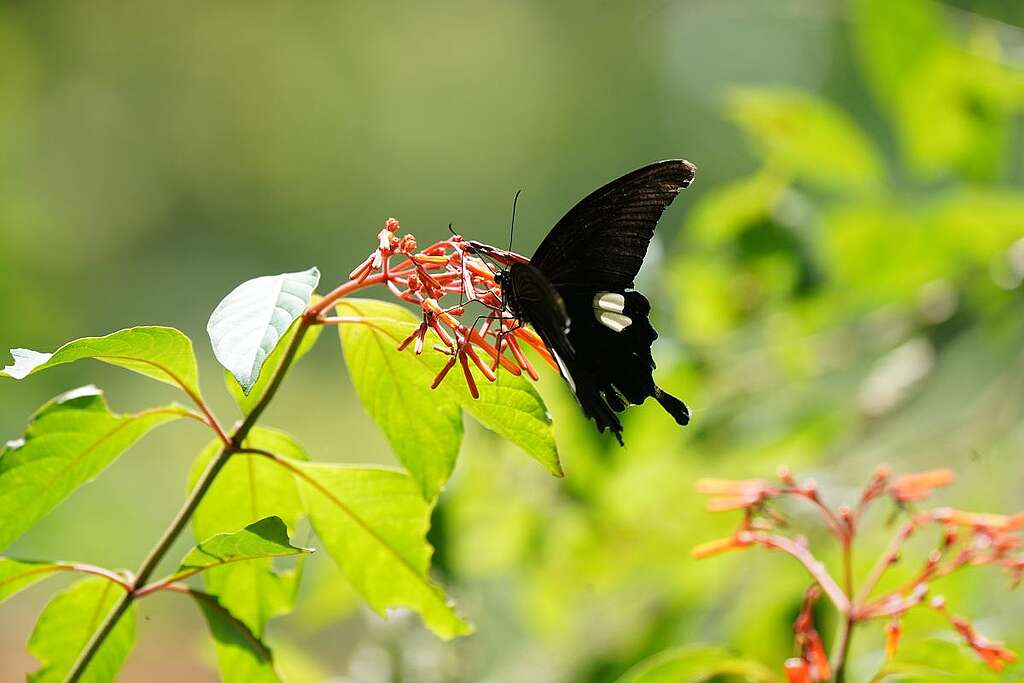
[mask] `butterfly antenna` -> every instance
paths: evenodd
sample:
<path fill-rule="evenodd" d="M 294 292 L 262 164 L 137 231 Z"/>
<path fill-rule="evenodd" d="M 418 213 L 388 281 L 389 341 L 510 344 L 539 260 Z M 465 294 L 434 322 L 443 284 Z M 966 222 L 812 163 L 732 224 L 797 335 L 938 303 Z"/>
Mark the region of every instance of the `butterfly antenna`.
<path fill-rule="evenodd" d="M 511 252 L 513 244 L 514 228 L 516 210 L 518 199 L 523 189 L 519 189 L 516 193 L 513 202 L 510 230 L 509 244 L 508 251 Z"/>

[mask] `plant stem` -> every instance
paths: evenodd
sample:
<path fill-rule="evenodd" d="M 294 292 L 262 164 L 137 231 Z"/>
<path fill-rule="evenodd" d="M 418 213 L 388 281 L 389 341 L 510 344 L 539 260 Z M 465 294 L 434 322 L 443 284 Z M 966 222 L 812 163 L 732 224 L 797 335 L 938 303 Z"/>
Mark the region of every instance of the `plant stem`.
<path fill-rule="evenodd" d="M 854 599 L 853 558 L 853 551 L 852 534 L 846 534 L 842 540 L 843 569 L 844 579 L 844 590 L 850 602 L 849 607 L 845 612 L 840 612 L 841 619 L 834 649 L 834 655 L 832 666 L 835 683 L 845 683 L 845 673 L 853 629 L 859 616 L 859 606 Z"/>
<path fill-rule="evenodd" d="M 233 454 L 237 452 L 240 446 L 277 391 L 293 360 L 309 326 L 314 323 L 318 314 L 311 307 L 303 314 L 296 332 L 281 362 L 263 395 L 243 422 L 238 426 L 206 468 L 193 490 L 163 535 L 144 560 L 133 580 L 130 587 L 107 616 L 85 647 L 66 678 L 64 683 L 77 683 L 91 661 L 121 618 L 138 596 L 138 591 L 142 589 L 160 562 L 182 532 L 209 489 L 217 475 Z M 210 426 L 217 424 L 214 418 Z"/>
<path fill-rule="evenodd" d="M 843 615 L 843 619 L 840 624 L 835 647 L 835 654 L 832 667 L 834 671 L 834 679 L 835 683 L 844 683 L 846 667 L 855 619 L 852 614 Z"/>

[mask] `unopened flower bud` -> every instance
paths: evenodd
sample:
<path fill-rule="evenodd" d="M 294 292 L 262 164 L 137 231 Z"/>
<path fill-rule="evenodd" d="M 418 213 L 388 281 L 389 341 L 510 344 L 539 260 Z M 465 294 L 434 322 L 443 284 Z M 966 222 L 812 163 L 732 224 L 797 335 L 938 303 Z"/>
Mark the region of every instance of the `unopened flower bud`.
<path fill-rule="evenodd" d="M 784 665 L 784 669 L 788 683 L 812 683 L 808 664 L 803 658 L 790 658 L 785 661 Z"/>

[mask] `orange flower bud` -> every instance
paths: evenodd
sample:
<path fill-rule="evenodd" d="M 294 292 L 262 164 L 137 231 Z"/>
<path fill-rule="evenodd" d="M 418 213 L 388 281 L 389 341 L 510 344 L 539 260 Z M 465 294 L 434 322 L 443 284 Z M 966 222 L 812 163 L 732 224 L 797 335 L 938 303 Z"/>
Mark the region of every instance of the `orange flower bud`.
<path fill-rule="evenodd" d="M 807 640 L 805 646 L 805 657 L 809 663 L 811 677 L 813 681 L 828 681 L 831 677 L 831 671 L 827 655 L 824 648 L 822 640 L 816 631 L 810 631 L 807 635 Z"/>
<path fill-rule="evenodd" d="M 890 485 L 890 493 L 898 502 L 907 502 L 921 500 L 931 495 L 936 488 L 950 485 L 956 477 L 951 469 L 942 468 L 919 473 L 906 474 L 895 478 Z"/>
<path fill-rule="evenodd" d="M 885 646 L 886 658 L 891 660 L 896 654 L 902 633 L 902 626 L 900 621 L 897 619 L 888 623 L 885 628 L 886 644 Z"/>
<path fill-rule="evenodd" d="M 733 536 L 703 543 L 695 547 L 691 551 L 691 555 L 697 559 L 703 559 L 730 551 L 736 549 L 745 547 L 750 545 L 751 541 L 748 534 L 741 533 Z"/>
<path fill-rule="evenodd" d="M 706 506 L 709 511 L 718 512 L 746 508 L 755 505 L 760 502 L 760 497 L 756 496 L 728 496 L 712 498 L 708 501 Z"/>
<path fill-rule="evenodd" d="M 723 496 L 759 496 L 769 488 L 765 481 L 756 479 L 744 480 L 712 479 L 703 478 L 697 481 L 696 486 L 697 492 L 704 495 Z"/>
<path fill-rule="evenodd" d="M 808 663 L 801 658 L 790 658 L 785 661 L 784 665 L 784 669 L 788 683 L 812 683 Z"/>
<path fill-rule="evenodd" d="M 990 513 L 974 513 L 948 508 L 938 508 L 932 512 L 933 519 L 952 525 L 964 526 L 997 531 L 1006 531 L 1011 529 L 1014 519 L 1008 516 Z"/>

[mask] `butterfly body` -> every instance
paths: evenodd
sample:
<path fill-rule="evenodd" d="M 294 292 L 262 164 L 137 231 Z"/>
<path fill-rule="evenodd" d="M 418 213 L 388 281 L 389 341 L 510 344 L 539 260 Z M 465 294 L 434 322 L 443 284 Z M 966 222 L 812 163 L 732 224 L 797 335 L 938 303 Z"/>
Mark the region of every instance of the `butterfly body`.
<path fill-rule="evenodd" d="M 496 276 L 506 308 L 519 320 L 531 324 L 551 352 L 585 414 L 595 422 L 599 431 L 611 430 L 622 444 L 622 426 L 616 413 L 653 396 L 680 426 L 689 423 L 689 411 L 683 402 L 660 389 L 653 380 L 654 363 L 650 348 L 658 335 L 649 321 L 650 303 L 632 287 L 654 233 L 655 224 L 677 193 L 691 182 L 696 168 L 684 160 L 670 160 L 646 166 L 611 182 L 584 198 L 557 223 L 527 263 L 509 255 L 507 269 Z"/>

